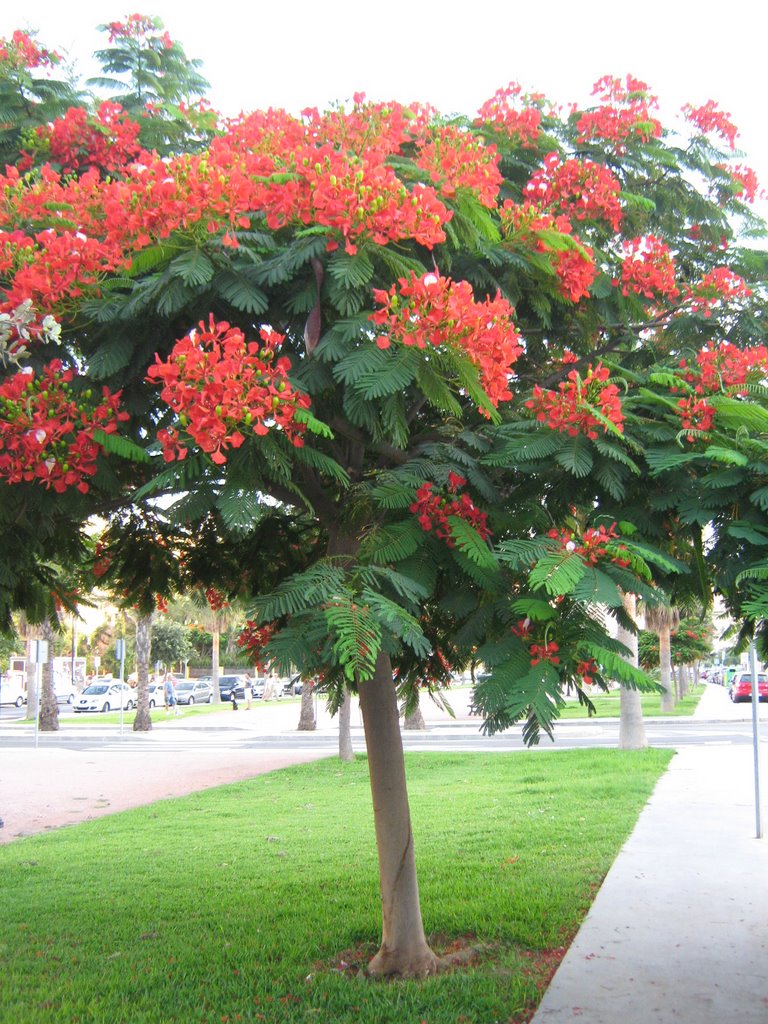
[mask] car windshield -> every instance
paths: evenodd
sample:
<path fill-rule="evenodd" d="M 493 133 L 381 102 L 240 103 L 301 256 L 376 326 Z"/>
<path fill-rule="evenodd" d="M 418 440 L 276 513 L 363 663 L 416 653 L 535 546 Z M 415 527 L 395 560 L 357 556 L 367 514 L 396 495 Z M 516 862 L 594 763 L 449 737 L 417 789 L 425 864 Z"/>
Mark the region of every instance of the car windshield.
<path fill-rule="evenodd" d="M 101 695 L 107 692 L 108 687 L 105 685 L 98 684 L 100 685 L 90 685 L 83 691 L 84 695 Z"/>

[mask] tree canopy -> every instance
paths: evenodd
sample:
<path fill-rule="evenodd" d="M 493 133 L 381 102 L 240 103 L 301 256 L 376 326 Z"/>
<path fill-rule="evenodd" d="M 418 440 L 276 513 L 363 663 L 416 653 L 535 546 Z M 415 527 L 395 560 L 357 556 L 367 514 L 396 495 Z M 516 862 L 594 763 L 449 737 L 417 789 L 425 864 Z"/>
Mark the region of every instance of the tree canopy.
<path fill-rule="evenodd" d="M 41 145 L 20 151 L 0 177 L 0 284 L 4 333 L 0 413 L 0 526 L 12 542 L 0 586 L 3 613 L 25 604 L 28 574 L 51 583 L 50 561 L 85 557 L 84 523 L 97 514 L 108 523 L 95 561 L 129 600 L 146 610 L 173 588 L 210 587 L 250 597 L 253 628 L 272 663 L 317 677 L 337 698 L 346 684 L 370 702 L 366 727 L 382 713 L 370 686 L 436 687 L 457 670 L 481 662 L 487 670 L 474 699 L 490 731 L 524 720 L 529 741 L 553 726 L 566 682 L 588 703 L 584 682 L 644 684 L 646 675 L 628 664 L 597 606 L 624 625 L 623 592 L 658 601 L 657 583 L 677 572 L 712 578 L 751 632 L 763 622 L 766 527 L 765 252 L 753 243 L 764 231 L 751 208 L 759 187 L 736 149 L 737 129 L 714 102 L 687 107 L 666 127 L 649 86 L 631 77 L 601 79 L 590 107 L 563 109 L 510 83 L 471 116 L 444 116 L 428 105 L 367 102 L 363 94 L 323 112 L 258 111 L 151 143 L 154 113 L 203 88 L 196 71 L 187 85 L 124 92 L 122 102 L 73 108 L 35 130 Z M 146 73 L 116 51 L 146 47 L 158 62 L 174 53 L 154 20 L 108 30 L 117 49 L 101 51 L 106 72 Z M 27 44 L 0 47 L 2 75 L 11 80 Z M 76 137 L 65 126 L 91 125 Z"/>

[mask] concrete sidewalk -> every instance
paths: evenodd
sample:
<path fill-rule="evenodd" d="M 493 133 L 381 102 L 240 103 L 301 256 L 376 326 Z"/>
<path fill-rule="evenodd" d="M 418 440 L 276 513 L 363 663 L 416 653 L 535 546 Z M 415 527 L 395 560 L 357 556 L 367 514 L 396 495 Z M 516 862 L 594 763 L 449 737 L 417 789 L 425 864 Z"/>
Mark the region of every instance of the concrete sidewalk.
<path fill-rule="evenodd" d="M 579 1019 L 595 1024 L 768 1024 L 768 838 L 756 839 L 753 747 L 709 744 L 682 749 L 675 757 L 606 878 L 589 913 L 553 979 L 531 1024 L 562 1024 Z M 709 686 L 697 711 L 697 717 L 713 719 L 730 716 L 728 695 L 721 687 Z M 768 749 L 765 740 L 765 705 L 760 706 L 763 824 L 765 828 Z"/>

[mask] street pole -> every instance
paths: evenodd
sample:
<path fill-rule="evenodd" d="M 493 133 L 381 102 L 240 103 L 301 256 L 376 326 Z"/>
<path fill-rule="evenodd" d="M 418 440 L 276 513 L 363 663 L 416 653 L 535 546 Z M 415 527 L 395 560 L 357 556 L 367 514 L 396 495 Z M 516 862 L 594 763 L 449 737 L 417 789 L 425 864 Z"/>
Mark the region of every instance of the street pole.
<path fill-rule="evenodd" d="M 42 665 L 48 661 L 48 642 L 44 640 L 36 640 L 30 642 L 30 660 L 35 664 L 35 748 L 38 748 L 39 742 L 39 724 L 40 696 L 42 676 Z"/>
<path fill-rule="evenodd" d="M 125 640 L 121 638 L 116 641 L 116 658 L 119 664 L 120 700 L 121 700 L 120 715 L 120 736 L 123 737 L 124 725 L 124 708 L 125 700 L 123 691 L 125 655 Z"/>
<path fill-rule="evenodd" d="M 749 654 L 752 689 L 752 719 L 753 741 L 754 775 L 756 826 L 756 838 L 763 838 L 763 829 L 761 809 L 761 798 L 760 783 L 761 779 L 760 762 L 759 727 L 759 699 L 758 672 L 754 640 L 750 645 Z"/>

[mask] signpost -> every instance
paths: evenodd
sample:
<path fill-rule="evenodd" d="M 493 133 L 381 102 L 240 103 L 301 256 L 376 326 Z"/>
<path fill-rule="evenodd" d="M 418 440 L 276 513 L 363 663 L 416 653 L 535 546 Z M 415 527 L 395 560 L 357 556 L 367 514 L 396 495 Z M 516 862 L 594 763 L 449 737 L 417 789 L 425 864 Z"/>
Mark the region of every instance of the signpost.
<path fill-rule="evenodd" d="M 44 640 L 34 640 L 30 642 L 30 660 L 35 666 L 35 748 L 38 748 L 39 738 L 39 720 L 42 665 L 48 663 L 48 642 Z"/>

